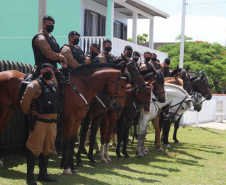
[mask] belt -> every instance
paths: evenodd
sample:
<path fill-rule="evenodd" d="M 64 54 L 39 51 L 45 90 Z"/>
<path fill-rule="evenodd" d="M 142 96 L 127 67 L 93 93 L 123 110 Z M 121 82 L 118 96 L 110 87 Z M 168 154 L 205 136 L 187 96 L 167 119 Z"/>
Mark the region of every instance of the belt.
<path fill-rule="evenodd" d="M 43 119 L 36 116 L 35 119 L 37 121 L 39 121 L 47 123 L 53 123 L 58 121 L 55 119 Z"/>

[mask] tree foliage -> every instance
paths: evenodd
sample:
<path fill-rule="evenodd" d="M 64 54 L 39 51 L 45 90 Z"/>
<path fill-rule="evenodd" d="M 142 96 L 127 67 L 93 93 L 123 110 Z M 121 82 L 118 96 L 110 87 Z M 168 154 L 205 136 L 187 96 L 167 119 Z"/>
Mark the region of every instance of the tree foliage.
<path fill-rule="evenodd" d="M 189 37 L 185 35 L 184 38 L 185 41 L 190 41 L 194 39 L 191 37 Z M 175 41 L 181 40 L 181 35 L 180 35 L 176 37 Z"/>
<path fill-rule="evenodd" d="M 137 43 L 148 43 L 148 34 L 144 33 L 141 35 L 137 35 Z M 132 42 L 132 38 L 128 38 L 127 40 L 131 42 Z"/>
<path fill-rule="evenodd" d="M 211 43 L 199 41 L 195 41 L 193 42 L 185 42 L 184 49 L 184 68 L 190 66 L 190 70 L 195 72 L 197 75 L 201 73 L 199 72 L 204 72 L 205 75 L 208 76 L 209 81 L 212 92 L 220 94 L 224 93 L 225 95 L 226 93 L 226 47 L 223 46 L 217 43 L 209 44 Z M 169 58 L 172 58 L 170 67 L 174 69 L 179 65 L 180 53 L 180 43 L 176 43 L 176 44 L 165 45 L 161 47 L 158 48 L 158 50 L 168 53 Z"/>

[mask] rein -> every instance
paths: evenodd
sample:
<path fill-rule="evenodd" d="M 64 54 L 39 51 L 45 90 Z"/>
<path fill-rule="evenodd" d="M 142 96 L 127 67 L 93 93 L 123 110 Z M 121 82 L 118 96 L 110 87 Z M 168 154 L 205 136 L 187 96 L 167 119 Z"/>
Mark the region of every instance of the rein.
<path fill-rule="evenodd" d="M 203 100 L 199 103 L 197 103 L 198 101 L 198 92 L 194 91 L 196 92 L 193 92 L 191 97 L 195 97 L 194 98 L 196 102 L 195 104 L 192 105 L 202 105 L 203 102 L 207 100 L 206 99 L 205 97 L 204 100 Z M 197 97 L 195 96 L 197 93 Z"/>

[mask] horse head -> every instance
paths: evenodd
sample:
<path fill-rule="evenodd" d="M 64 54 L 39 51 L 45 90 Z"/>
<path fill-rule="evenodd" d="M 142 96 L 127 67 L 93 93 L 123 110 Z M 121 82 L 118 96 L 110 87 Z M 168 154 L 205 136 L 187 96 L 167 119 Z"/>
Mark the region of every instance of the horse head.
<path fill-rule="evenodd" d="M 165 96 L 164 81 L 164 77 L 162 72 L 160 71 L 162 70 L 157 70 L 156 72 L 153 68 L 153 74 L 155 79 L 156 79 L 154 83 L 153 84 L 153 93 L 158 100 L 159 102 L 164 103 L 165 101 Z"/>
<path fill-rule="evenodd" d="M 184 90 L 186 90 L 188 94 L 190 94 L 191 96 L 192 92 L 192 87 L 190 81 L 190 75 L 188 73 L 189 67 L 185 68 L 187 69 L 181 69 L 181 78 L 183 81 L 183 86 Z"/>
<path fill-rule="evenodd" d="M 145 82 L 140 73 L 137 67 L 135 62 L 134 61 L 130 61 L 125 57 L 121 54 L 122 60 L 124 60 L 117 65 L 124 66 L 126 66 L 126 71 L 127 69 L 130 74 L 132 82 L 134 82 L 138 87 L 139 91 L 143 92 L 145 89 Z"/>
<path fill-rule="evenodd" d="M 210 100 L 212 97 L 211 89 L 210 88 L 207 77 L 203 74 L 202 73 L 201 77 L 195 77 L 191 79 L 191 83 L 193 88 L 193 92 L 197 92 L 201 94 L 202 96 L 206 98 L 206 100 Z"/>
<path fill-rule="evenodd" d="M 112 83 L 108 84 L 107 88 L 109 93 L 110 91 L 111 93 L 111 95 L 109 95 L 110 100 L 111 98 L 110 105 L 111 110 L 116 111 L 121 111 L 124 106 L 125 102 L 126 94 L 126 87 L 129 82 L 130 84 L 130 76 L 128 72 L 126 71 L 125 67 L 122 67 L 121 70 L 121 74 L 120 72 L 117 80 L 116 80 Z"/>

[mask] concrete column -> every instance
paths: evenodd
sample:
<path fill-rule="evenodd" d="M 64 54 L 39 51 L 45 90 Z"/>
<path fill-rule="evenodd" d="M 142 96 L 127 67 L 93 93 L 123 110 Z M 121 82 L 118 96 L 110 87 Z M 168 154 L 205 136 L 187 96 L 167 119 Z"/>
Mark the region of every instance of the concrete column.
<path fill-rule="evenodd" d="M 74 18 L 75 24 L 75 28 L 74 30 L 80 33 L 81 33 L 82 29 L 81 31 L 81 21 L 80 17 L 84 16 L 84 12 L 81 13 L 82 5 L 81 6 L 82 0 L 76 0 L 76 6 L 74 7 L 75 9 L 74 8 L 75 16 L 75 20 Z"/>
<path fill-rule="evenodd" d="M 106 24 L 107 22 L 106 27 L 106 35 L 107 39 L 108 39 L 112 41 L 113 37 L 114 20 L 114 0 L 107 0 L 107 17 Z"/>
<path fill-rule="evenodd" d="M 137 27 L 138 13 L 134 11 L 133 12 L 133 19 L 132 34 L 132 42 L 136 44 L 137 44 Z"/>
<path fill-rule="evenodd" d="M 149 34 L 149 47 L 153 49 L 154 49 L 154 17 L 152 17 L 151 19 L 150 17 L 150 21 Z"/>
<path fill-rule="evenodd" d="M 38 32 L 39 32 L 42 27 L 42 20 L 43 18 L 46 14 L 46 8 L 47 10 L 46 5 L 46 0 L 39 0 L 39 17 Z"/>

